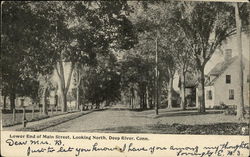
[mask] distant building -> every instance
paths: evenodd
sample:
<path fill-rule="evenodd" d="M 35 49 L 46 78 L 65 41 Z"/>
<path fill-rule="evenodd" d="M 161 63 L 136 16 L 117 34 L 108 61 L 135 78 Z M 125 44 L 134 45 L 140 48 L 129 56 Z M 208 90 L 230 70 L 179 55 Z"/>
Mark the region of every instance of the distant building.
<path fill-rule="evenodd" d="M 206 107 L 211 108 L 209 107 L 217 106 L 221 104 L 232 105 L 238 105 L 238 104 L 240 97 L 239 71 L 239 57 L 237 56 L 232 57 L 232 49 L 227 49 L 225 52 L 224 56 L 224 60 L 215 65 L 208 74 L 208 75 L 205 82 L 205 99 Z M 244 103 L 245 105 L 249 105 L 249 62 L 247 59 L 243 58 L 243 82 L 244 90 L 243 88 L 244 98 Z"/>

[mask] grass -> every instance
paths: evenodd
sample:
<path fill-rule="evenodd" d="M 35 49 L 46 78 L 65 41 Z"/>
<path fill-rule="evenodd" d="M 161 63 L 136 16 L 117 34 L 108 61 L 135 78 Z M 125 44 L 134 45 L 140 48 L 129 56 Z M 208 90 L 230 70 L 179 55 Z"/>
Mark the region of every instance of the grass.
<path fill-rule="evenodd" d="M 154 131 L 156 129 L 160 130 L 161 133 L 169 133 L 164 130 L 167 128 L 173 128 L 174 132 L 172 133 L 177 134 L 197 134 L 216 135 L 249 135 L 249 124 L 245 123 L 218 123 L 214 124 L 198 125 L 191 125 L 177 124 L 175 123 L 171 125 L 167 124 L 160 124 L 152 125 L 148 126 L 148 128 Z"/>
<path fill-rule="evenodd" d="M 54 120 L 48 120 L 48 122 L 43 123 L 29 127 L 19 129 L 16 131 L 41 131 L 48 128 L 59 125 L 60 124 L 64 123 L 77 118 L 90 113 L 104 110 L 106 109 L 93 109 L 95 110 L 90 110 L 82 112 L 78 112 L 74 113 L 70 112 L 73 114 L 63 116 L 63 117 L 58 118 Z"/>
<path fill-rule="evenodd" d="M 223 110 L 207 110 L 206 113 L 200 113 L 193 109 L 184 111 L 176 109 L 163 109 L 159 111 L 159 115 L 155 115 L 154 110 L 140 111 L 136 110 L 134 111 L 132 110 L 130 111 L 136 113 L 131 115 L 131 117 L 138 121 L 138 126 L 131 125 L 125 126 L 107 128 L 92 130 L 93 132 L 118 133 L 142 133 L 165 134 L 195 134 L 218 135 L 249 135 L 249 115 L 246 115 L 246 119 L 242 121 L 237 120 L 236 116 L 232 115 L 225 115 Z M 149 123 L 147 124 L 139 124 L 140 119 Z"/>
<path fill-rule="evenodd" d="M 205 125 L 192 125 L 176 124 L 176 123 L 171 125 L 167 124 L 156 124 L 144 126 L 145 127 L 139 126 L 132 126 L 118 127 L 102 129 L 93 130 L 93 132 L 97 132 L 116 133 L 142 133 L 163 134 L 196 134 L 201 135 L 199 134 L 210 135 L 249 135 L 249 124 L 245 123 L 221 123 Z"/>
<path fill-rule="evenodd" d="M 16 131 L 40 131 L 50 127 L 52 127 L 63 123 L 74 119 L 79 117 L 85 114 L 87 114 L 93 111 L 94 110 L 90 111 L 87 113 L 83 112 L 85 113 L 82 112 L 70 115 L 71 116 L 65 116 L 49 122 L 50 123 L 44 123 L 37 125 L 29 127 L 19 129 Z"/>
<path fill-rule="evenodd" d="M 13 114 L 11 113 L 5 113 L 1 114 L 2 118 L 2 126 L 4 127 L 8 127 L 16 125 L 22 124 L 23 118 L 23 114 L 22 112 L 18 112 L 17 111 L 15 120 L 13 123 Z M 39 113 L 41 112 L 34 112 L 33 116 L 32 118 L 32 113 L 30 112 L 26 112 L 26 118 L 27 122 L 39 121 L 40 120 L 53 117 L 74 112 L 74 111 L 63 113 L 59 112 L 55 112 L 55 110 L 52 115 L 50 111 L 48 114 L 49 115 L 43 115 Z"/>

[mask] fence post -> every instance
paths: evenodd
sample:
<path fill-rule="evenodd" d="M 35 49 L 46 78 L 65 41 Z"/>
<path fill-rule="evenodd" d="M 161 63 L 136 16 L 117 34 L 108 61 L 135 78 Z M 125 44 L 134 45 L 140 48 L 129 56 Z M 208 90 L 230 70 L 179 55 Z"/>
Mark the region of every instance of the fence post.
<path fill-rule="evenodd" d="M 39 104 L 39 108 L 40 116 L 42 115 L 42 104 Z"/>
<path fill-rule="evenodd" d="M 53 115 L 53 105 L 51 103 L 50 107 L 51 105 L 51 115 Z"/>
<path fill-rule="evenodd" d="M 58 95 L 55 95 L 55 101 L 56 113 L 58 112 Z"/>
<path fill-rule="evenodd" d="M 23 107 L 23 119 L 22 123 L 24 128 L 25 128 L 27 123 L 26 116 L 25 107 Z"/>
<path fill-rule="evenodd" d="M 32 106 L 32 121 L 34 118 L 34 103 Z"/>

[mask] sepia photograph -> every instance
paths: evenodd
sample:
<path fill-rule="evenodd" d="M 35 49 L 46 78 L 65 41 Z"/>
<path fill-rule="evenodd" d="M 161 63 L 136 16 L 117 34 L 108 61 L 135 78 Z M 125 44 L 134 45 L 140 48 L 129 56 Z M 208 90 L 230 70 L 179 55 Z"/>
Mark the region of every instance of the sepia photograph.
<path fill-rule="evenodd" d="M 195 135 L 228 135 L 249 136 L 249 100 L 250 92 L 249 85 L 250 81 L 249 68 L 250 42 L 250 3 L 236 2 L 168 1 L 128 1 L 112 0 L 110 1 L 1 1 L 1 54 L 0 91 L 1 131 L 34 132 L 44 132 L 89 133 L 160 134 Z M 149 140 L 144 137 L 137 137 L 136 140 Z M 75 138 L 89 138 L 83 136 Z"/>

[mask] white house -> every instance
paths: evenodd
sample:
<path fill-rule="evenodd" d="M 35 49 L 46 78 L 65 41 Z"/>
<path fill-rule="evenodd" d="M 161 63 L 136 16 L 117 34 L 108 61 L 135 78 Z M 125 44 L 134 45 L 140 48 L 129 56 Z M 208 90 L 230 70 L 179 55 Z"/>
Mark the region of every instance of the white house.
<path fill-rule="evenodd" d="M 206 107 L 211 108 L 209 107 L 217 106 L 223 103 L 223 104 L 230 105 L 237 105 L 239 101 L 240 95 L 240 85 L 239 81 L 240 77 L 239 72 L 239 57 L 237 56 L 232 57 L 232 49 L 226 49 L 224 55 L 224 60 L 215 65 L 208 74 L 205 84 L 205 99 Z M 244 98 L 244 104 L 249 106 L 249 62 L 250 61 L 245 58 L 243 58 L 243 82 L 244 90 L 243 88 Z"/>

